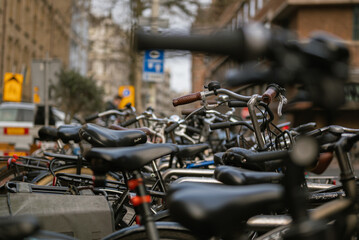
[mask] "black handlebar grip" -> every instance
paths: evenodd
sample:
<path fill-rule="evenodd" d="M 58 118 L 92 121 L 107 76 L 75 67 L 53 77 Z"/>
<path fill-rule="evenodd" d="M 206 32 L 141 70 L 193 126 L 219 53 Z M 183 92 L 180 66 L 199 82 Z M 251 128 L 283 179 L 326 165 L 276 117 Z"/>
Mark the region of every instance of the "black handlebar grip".
<path fill-rule="evenodd" d="M 247 107 L 247 102 L 241 101 L 229 101 L 228 104 L 229 107 Z"/>
<path fill-rule="evenodd" d="M 359 141 L 359 134 L 357 134 L 353 136 L 348 138 L 345 148 L 348 152 L 350 150 L 357 141 Z"/>
<path fill-rule="evenodd" d="M 205 109 L 202 108 L 202 109 L 198 111 L 196 110 L 198 109 L 185 109 L 181 111 L 181 114 L 184 115 L 188 115 L 195 111 L 197 111 L 194 115 L 205 115 L 206 113 Z"/>
<path fill-rule="evenodd" d="M 171 124 L 170 126 L 164 129 L 164 132 L 167 134 L 171 132 L 180 125 L 179 124 L 178 122 L 175 123 Z"/>
<path fill-rule="evenodd" d="M 98 118 L 99 118 L 99 117 L 98 113 L 91 115 L 85 118 L 85 121 L 88 122 L 92 121 Z"/>
<path fill-rule="evenodd" d="M 121 126 L 126 127 L 136 122 L 137 120 L 137 118 L 135 117 L 133 118 L 132 118 L 120 124 Z"/>
<path fill-rule="evenodd" d="M 246 159 L 251 162 L 264 162 L 274 160 L 280 160 L 287 157 L 288 155 L 288 151 L 286 150 L 282 150 L 278 151 L 274 151 L 258 152 L 254 152 L 246 155 Z"/>
<path fill-rule="evenodd" d="M 198 92 L 183 96 L 182 96 L 178 98 L 173 99 L 173 106 L 175 106 L 182 105 L 194 102 L 202 99 L 201 92 Z"/>
<path fill-rule="evenodd" d="M 216 123 L 210 124 L 210 129 L 213 130 L 227 128 L 231 127 L 231 122 L 223 122 L 219 123 Z"/>
<path fill-rule="evenodd" d="M 225 31 L 221 31 L 211 35 L 184 35 L 174 34 L 170 35 L 148 34 L 138 30 L 135 34 L 135 43 L 138 50 L 155 49 L 164 49 L 183 50 L 205 52 L 224 55 L 229 55 L 239 60 L 245 60 L 244 53 L 245 49 L 244 44 L 244 35 L 241 29 L 234 32 Z"/>
<path fill-rule="evenodd" d="M 194 133 L 201 134 L 201 130 L 197 128 L 190 126 L 186 126 L 186 130 L 192 133 Z"/>
<path fill-rule="evenodd" d="M 311 131 L 315 129 L 316 125 L 316 123 L 314 122 L 308 122 L 310 123 L 303 124 L 298 126 L 294 128 L 291 129 L 293 130 L 300 133 Z"/>

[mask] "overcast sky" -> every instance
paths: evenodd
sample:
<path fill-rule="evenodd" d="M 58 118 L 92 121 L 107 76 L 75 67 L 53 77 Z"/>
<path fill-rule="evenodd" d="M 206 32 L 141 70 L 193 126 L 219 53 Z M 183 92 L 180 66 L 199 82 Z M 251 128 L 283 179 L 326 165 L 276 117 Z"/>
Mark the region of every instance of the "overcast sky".
<path fill-rule="evenodd" d="M 181 93 L 191 91 L 191 54 L 184 52 L 167 52 L 165 55 L 165 69 L 169 70 L 171 74 L 171 88 L 176 91 Z M 129 3 L 130 0 L 118 0 L 116 5 L 112 8 L 111 6 L 111 0 L 92 0 L 93 11 L 98 14 L 102 14 L 107 12 L 112 9 L 112 15 L 115 21 L 123 27 L 130 26 Z M 161 18 L 165 18 L 169 19 L 169 27 L 166 31 L 186 33 L 190 32 L 191 25 L 194 19 L 189 17 L 184 16 L 180 14 L 169 14 L 162 11 L 160 14 Z M 206 5 L 210 4 L 211 0 L 198 0 L 202 5 Z M 148 10 L 144 12 L 144 16 L 150 16 L 151 12 L 152 11 Z"/>

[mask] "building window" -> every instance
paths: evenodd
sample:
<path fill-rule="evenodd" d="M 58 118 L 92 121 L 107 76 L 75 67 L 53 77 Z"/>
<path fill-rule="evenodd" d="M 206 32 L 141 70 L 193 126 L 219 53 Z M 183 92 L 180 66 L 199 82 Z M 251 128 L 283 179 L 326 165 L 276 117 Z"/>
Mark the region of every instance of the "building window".
<path fill-rule="evenodd" d="M 359 40 L 359 5 L 358 5 L 354 7 L 353 18 L 353 40 Z"/>

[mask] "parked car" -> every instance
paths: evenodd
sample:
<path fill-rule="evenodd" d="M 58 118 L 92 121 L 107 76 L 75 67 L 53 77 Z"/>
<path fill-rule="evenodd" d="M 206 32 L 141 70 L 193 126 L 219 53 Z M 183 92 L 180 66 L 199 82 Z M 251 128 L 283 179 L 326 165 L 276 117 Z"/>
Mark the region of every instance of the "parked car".
<path fill-rule="evenodd" d="M 44 106 L 38 106 L 32 103 L 23 103 L 5 102 L 0 104 L 0 155 L 9 154 L 9 155 L 15 152 L 19 155 L 26 155 L 29 153 L 30 147 L 37 135 L 38 129 L 45 123 L 44 116 Z M 57 127 L 64 124 L 65 113 L 53 107 L 50 107 L 49 116 L 49 124 Z M 74 120 L 72 124 L 78 124 L 80 123 Z"/>

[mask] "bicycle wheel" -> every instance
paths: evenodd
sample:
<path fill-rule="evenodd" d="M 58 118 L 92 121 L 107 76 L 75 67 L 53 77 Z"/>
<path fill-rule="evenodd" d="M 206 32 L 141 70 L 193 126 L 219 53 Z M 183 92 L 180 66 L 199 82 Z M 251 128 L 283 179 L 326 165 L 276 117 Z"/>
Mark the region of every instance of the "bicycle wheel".
<path fill-rule="evenodd" d="M 37 185 L 43 185 L 45 186 L 52 185 L 54 177 L 49 171 L 48 173 L 43 176 L 39 176 L 33 183 L 34 183 Z M 69 167 L 71 168 L 67 168 L 56 170 L 54 171 L 55 175 L 59 173 L 72 174 L 76 174 L 77 172 L 77 168 L 73 167 Z M 81 175 L 84 175 L 93 176 L 93 172 L 91 169 L 87 168 L 81 168 Z M 108 174 L 106 180 L 111 180 L 116 181 L 116 179 L 109 175 Z"/>
<path fill-rule="evenodd" d="M 193 240 L 198 239 L 188 230 L 184 228 L 178 224 L 173 222 L 157 222 L 156 224 L 159 235 L 161 240 Z M 135 226 L 129 227 L 113 233 L 102 239 L 105 240 L 114 240 L 118 239 L 129 240 L 147 240 L 148 238 L 144 226 L 139 226 Z"/>
<path fill-rule="evenodd" d="M 28 173 L 29 172 L 23 169 L 19 170 L 12 168 L 10 169 L 1 169 L 0 176 L 0 188 L 1 188 L 9 181 L 22 181 L 27 175 Z"/>

